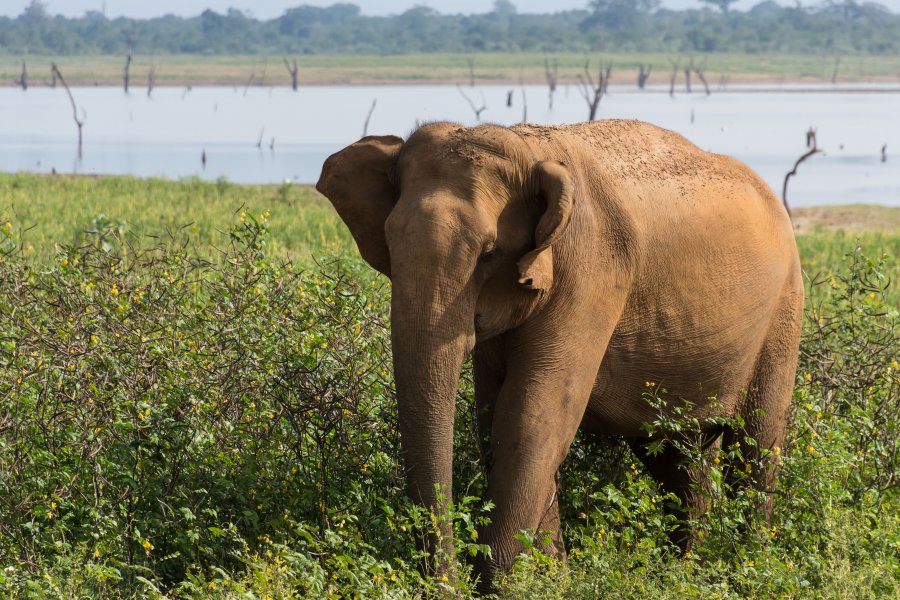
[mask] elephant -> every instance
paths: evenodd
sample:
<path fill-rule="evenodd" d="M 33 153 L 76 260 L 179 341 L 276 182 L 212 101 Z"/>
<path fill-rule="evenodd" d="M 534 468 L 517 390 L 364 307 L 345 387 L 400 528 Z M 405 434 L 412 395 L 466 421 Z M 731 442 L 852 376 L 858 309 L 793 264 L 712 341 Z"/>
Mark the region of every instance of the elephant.
<path fill-rule="evenodd" d="M 660 414 L 645 398 L 648 383 L 666 388 L 669 397 L 691 403 L 691 415 L 709 424 L 718 416 L 742 419 L 741 431 L 708 425 L 701 433 L 706 440 L 756 440 L 742 454 L 753 485 L 764 491 L 766 514 L 770 514 L 780 446 L 783 442 L 796 372 L 805 292 L 793 230 L 786 208 L 754 172 L 736 159 L 703 151 L 678 134 L 635 120 L 605 120 L 569 125 L 464 126 L 444 121 L 421 125 L 404 140 L 393 135 L 365 137 L 326 159 L 317 186 L 347 225 L 365 262 L 391 279 L 391 336 L 401 444 L 409 497 L 438 511 L 452 492 L 454 407 L 462 364 L 472 355 L 479 433 L 487 471 L 487 497 L 494 505 L 490 523 L 478 532 L 491 554 L 476 561 L 476 570 L 487 590 L 498 573 L 509 568 L 523 545 L 514 536 L 524 530 L 545 531 L 552 541 L 544 551 L 565 557 L 555 476 L 578 432 L 625 437 L 662 488 L 681 499 L 680 515 L 703 514 L 706 498 L 679 463 L 683 459 L 671 444 L 658 455 L 647 451 L 648 432 L 642 426 Z"/>

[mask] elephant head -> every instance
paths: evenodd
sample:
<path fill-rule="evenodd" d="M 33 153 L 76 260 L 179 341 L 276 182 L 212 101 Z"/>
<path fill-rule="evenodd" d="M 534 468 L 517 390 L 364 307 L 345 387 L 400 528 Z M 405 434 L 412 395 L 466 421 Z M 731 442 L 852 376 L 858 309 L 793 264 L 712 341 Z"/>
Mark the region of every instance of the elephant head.
<path fill-rule="evenodd" d="M 512 130 L 491 125 L 470 129 L 447 123 L 433 123 L 417 129 L 406 142 L 396 136 L 366 137 L 333 155 L 326 160 L 316 188 L 330 200 L 350 230 L 365 261 L 392 280 L 392 342 L 401 439 L 406 464 L 408 492 L 414 501 L 437 508 L 436 486 L 449 498 L 452 488 L 452 452 L 454 405 L 461 365 L 476 343 L 521 325 L 541 307 L 554 285 L 554 247 L 565 233 L 575 206 L 574 181 L 569 169 L 560 162 L 539 160 L 531 146 Z"/>

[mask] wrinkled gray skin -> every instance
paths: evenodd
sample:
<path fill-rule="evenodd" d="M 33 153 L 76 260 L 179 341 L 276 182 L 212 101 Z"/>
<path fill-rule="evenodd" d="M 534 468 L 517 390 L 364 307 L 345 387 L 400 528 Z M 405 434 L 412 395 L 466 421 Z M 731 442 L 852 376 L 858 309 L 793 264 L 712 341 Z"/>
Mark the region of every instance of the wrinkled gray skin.
<path fill-rule="evenodd" d="M 523 529 L 549 532 L 554 542 L 546 551 L 564 555 L 554 477 L 578 430 L 625 436 L 662 486 L 683 499 L 682 517 L 704 511 L 703 495 L 691 492 L 689 475 L 675 466 L 680 457 L 671 449 L 653 458 L 645 453 L 646 435 L 640 426 L 658 416 L 642 398 L 648 381 L 668 389 L 668 399 L 690 400 L 698 417 L 722 414 L 744 418 L 744 435 L 756 438 L 759 448 L 744 448 L 756 484 L 771 492 L 777 465 L 756 468 L 761 449 L 772 450 L 782 444 L 796 367 L 804 289 L 790 220 L 781 204 L 753 172 L 731 158 L 705 153 L 674 133 L 635 121 L 599 121 L 571 126 L 462 127 L 448 122 L 421 126 L 405 141 L 393 136 L 365 138 L 328 158 L 316 188 L 328 197 L 350 229 L 365 260 L 392 279 L 392 338 L 401 435 L 410 497 L 421 504 L 437 508 L 436 483 L 450 495 L 454 404 L 461 364 L 469 353 L 474 353 L 475 386 L 488 473 L 488 497 L 497 505 L 479 539 L 491 547 L 492 558 L 475 565 L 487 589 L 496 571 L 508 568 L 522 546 L 512 537 Z M 704 433 L 710 441 L 723 432 L 712 428 Z M 705 473 L 692 473 L 703 485 Z M 676 540 L 686 547 L 689 535 Z"/>

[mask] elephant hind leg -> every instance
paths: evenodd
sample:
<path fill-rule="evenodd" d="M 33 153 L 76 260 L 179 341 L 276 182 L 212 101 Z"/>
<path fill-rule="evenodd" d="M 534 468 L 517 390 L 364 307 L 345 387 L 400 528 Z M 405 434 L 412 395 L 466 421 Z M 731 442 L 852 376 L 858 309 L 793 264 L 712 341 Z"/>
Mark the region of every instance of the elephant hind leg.
<path fill-rule="evenodd" d="M 785 436 L 796 373 L 802 313 L 802 293 L 790 296 L 778 315 L 760 352 L 753 375 L 739 414 L 744 422 L 740 431 L 725 430 L 721 446 L 727 450 L 739 442 L 740 460 L 730 465 L 725 474 L 734 491 L 749 484 L 766 494 L 760 506 L 767 521 L 771 518 L 773 497 L 781 451 Z M 753 443 L 747 443 L 747 438 L 753 439 Z"/>
<path fill-rule="evenodd" d="M 678 527 L 670 533 L 670 541 L 684 552 L 689 550 L 694 540 L 694 532 L 689 522 L 701 517 L 705 513 L 710 493 L 709 468 L 704 465 L 688 465 L 684 455 L 671 444 L 666 444 L 662 452 L 652 456 L 648 453 L 645 440 L 634 440 L 629 443 L 632 449 L 661 487 L 664 492 L 674 494 L 680 501 L 678 506 L 666 505 L 665 510 L 666 514 L 675 516 L 678 520 Z M 703 461 L 706 465 L 710 461 Z M 709 452 L 708 446 L 705 451 Z"/>

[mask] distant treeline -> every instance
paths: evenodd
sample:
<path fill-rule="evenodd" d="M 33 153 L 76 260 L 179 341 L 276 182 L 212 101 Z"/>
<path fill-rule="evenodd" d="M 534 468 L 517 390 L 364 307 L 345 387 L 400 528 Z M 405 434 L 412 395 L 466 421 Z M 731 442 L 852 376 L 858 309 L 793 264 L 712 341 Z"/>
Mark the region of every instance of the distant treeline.
<path fill-rule="evenodd" d="M 706 0 L 707 6 L 678 11 L 659 8 L 659 0 L 592 0 L 585 8 L 542 15 L 518 13 L 510 0 L 497 0 L 490 13 L 470 15 L 448 15 L 420 5 L 394 17 L 363 16 L 358 6 L 342 2 L 326 8 L 299 6 L 270 21 L 257 20 L 234 8 L 222 14 L 209 10 L 191 19 L 172 16 L 143 20 L 121 18 L 109 19 L 94 10 L 77 19 L 49 15 L 41 1 L 34 0 L 18 18 L 0 18 L 0 52 L 7 54 L 122 54 L 131 49 L 140 53 L 255 54 L 365 54 L 505 52 L 525 51 L 564 52 L 601 51 L 874 54 L 900 54 L 900 16 L 873 2 L 827 0 L 814 5 L 785 7 L 768 0 L 745 12 L 727 10 L 731 0 Z"/>

